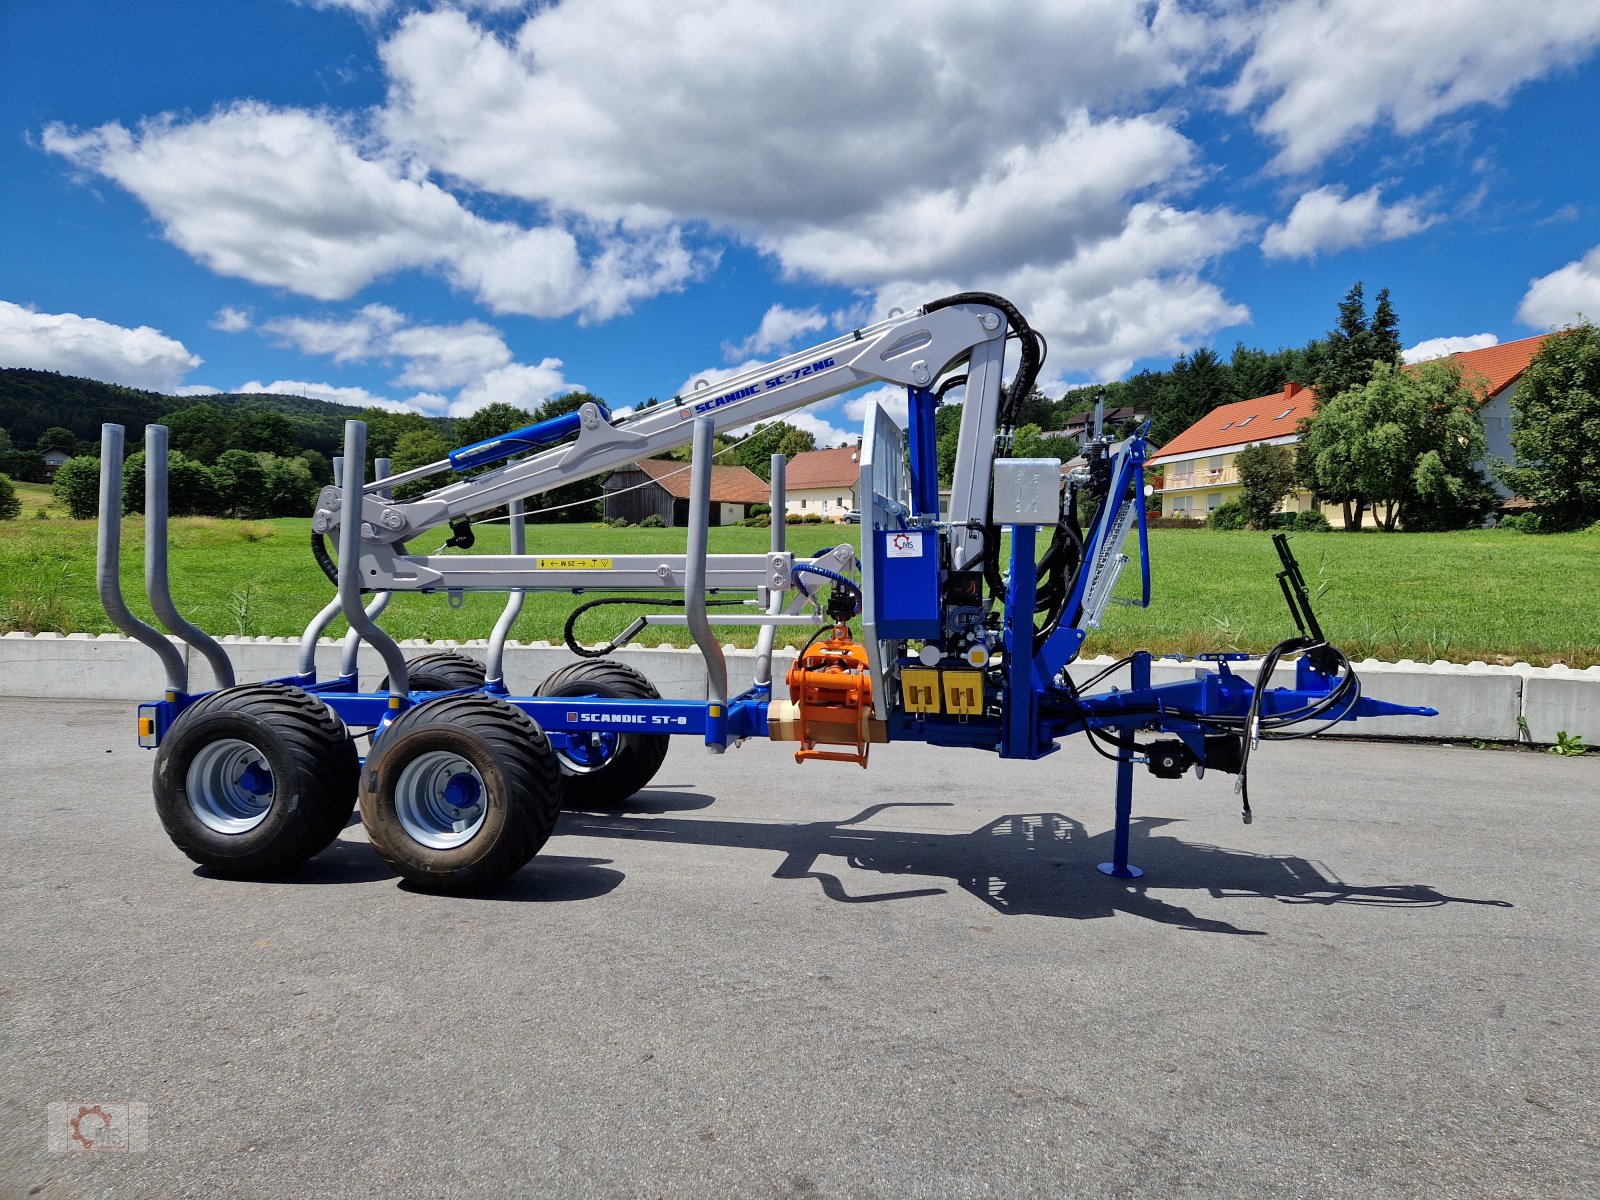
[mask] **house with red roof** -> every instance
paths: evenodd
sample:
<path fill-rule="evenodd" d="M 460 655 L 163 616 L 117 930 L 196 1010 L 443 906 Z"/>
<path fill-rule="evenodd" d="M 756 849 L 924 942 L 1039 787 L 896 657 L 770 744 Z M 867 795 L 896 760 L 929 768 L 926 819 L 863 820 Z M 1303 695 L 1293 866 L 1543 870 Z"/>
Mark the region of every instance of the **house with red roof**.
<path fill-rule="evenodd" d="M 616 470 L 603 482 L 603 513 L 607 520 L 620 518 L 637 525 L 651 515 L 660 517 L 669 527 L 682 527 L 688 524 L 691 470 L 688 463 L 666 459 L 645 459 Z M 711 466 L 711 525 L 730 525 L 749 516 L 751 505 L 770 502 L 770 486 L 744 466 L 715 465 Z"/>
<path fill-rule="evenodd" d="M 1146 471 L 1162 470 L 1162 517 L 1183 516 L 1203 519 L 1223 504 L 1239 498 L 1244 492 L 1234 460 L 1238 452 L 1253 444 L 1294 445 L 1299 441 L 1298 424 L 1315 410 L 1315 389 L 1290 381 L 1281 392 L 1217 407 L 1147 459 Z M 1314 506 L 1308 494 L 1299 492 L 1284 503 L 1283 511 L 1304 511 Z"/>
<path fill-rule="evenodd" d="M 830 520 L 843 520 L 849 511 L 859 509 L 860 443 L 832 449 L 807 451 L 795 455 L 788 460 L 785 473 L 786 491 L 786 513 L 815 514 Z"/>
<path fill-rule="evenodd" d="M 1489 400 L 1481 411 L 1490 459 L 1516 460 L 1510 440 L 1512 401 L 1521 378 L 1549 335 L 1541 334 L 1531 337 L 1452 355 L 1449 359 L 1461 367 L 1464 377 L 1478 377 L 1483 381 Z M 1510 494 L 1487 470 L 1487 464 L 1480 464 L 1502 494 Z"/>
<path fill-rule="evenodd" d="M 1282 392 L 1222 406 L 1210 412 L 1148 458 L 1147 471 L 1162 470 L 1162 515 L 1204 518 L 1225 503 L 1239 498 L 1244 493 L 1234 460 L 1237 453 L 1252 444 L 1297 445 L 1299 422 L 1315 414 L 1316 394 L 1313 388 L 1291 381 Z M 1482 414 L 1490 458 L 1514 459 L 1510 439 L 1511 403 L 1518 382 L 1547 335 L 1540 335 L 1449 356 L 1467 378 L 1479 378 L 1489 397 Z M 1308 492 L 1295 492 L 1282 505 L 1279 511 L 1300 512 L 1316 507 Z M 1324 514 L 1334 521 L 1342 515 L 1337 506 L 1324 506 Z"/>

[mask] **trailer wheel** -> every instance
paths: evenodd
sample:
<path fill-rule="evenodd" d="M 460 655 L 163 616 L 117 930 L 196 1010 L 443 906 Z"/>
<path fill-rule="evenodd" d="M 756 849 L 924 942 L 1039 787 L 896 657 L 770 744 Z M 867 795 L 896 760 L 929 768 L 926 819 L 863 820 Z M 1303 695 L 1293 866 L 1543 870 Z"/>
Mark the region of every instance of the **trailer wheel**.
<path fill-rule="evenodd" d="M 595 733 L 555 753 L 561 769 L 565 804 L 577 808 L 609 807 L 617 805 L 647 785 L 659 769 L 671 742 L 668 735 L 635 733 Z M 642 674 L 620 663 L 594 660 L 577 662 L 553 672 L 535 691 L 538 696 L 586 696 L 610 699 L 660 699 L 659 692 Z"/>
<path fill-rule="evenodd" d="M 408 881 L 433 891 L 459 891 L 493 884 L 525 865 L 548 839 L 560 811 L 560 772 L 546 736 L 527 715 L 500 700 L 482 695 L 436 697 L 403 711 L 378 738 L 361 774 L 360 803 L 365 831 L 381 858 Z"/>
<path fill-rule="evenodd" d="M 192 860 L 220 873 L 240 877 L 275 875 L 293 869 L 329 845 L 345 826 L 355 803 L 359 773 L 357 753 L 342 723 L 322 702 L 298 688 L 281 684 L 252 684 L 207 695 L 184 711 L 162 742 L 155 761 L 153 788 L 157 812 L 171 840 Z"/>
<path fill-rule="evenodd" d="M 451 691 L 465 689 L 481 689 L 485 681 L 485 666 L 466 655 L 456 652 L 441 651 L 427 653 L 407 661 L 410 692 Z M 378 690 L 385 691 L 389 690 L 389 678 L 386 674 Z"/>

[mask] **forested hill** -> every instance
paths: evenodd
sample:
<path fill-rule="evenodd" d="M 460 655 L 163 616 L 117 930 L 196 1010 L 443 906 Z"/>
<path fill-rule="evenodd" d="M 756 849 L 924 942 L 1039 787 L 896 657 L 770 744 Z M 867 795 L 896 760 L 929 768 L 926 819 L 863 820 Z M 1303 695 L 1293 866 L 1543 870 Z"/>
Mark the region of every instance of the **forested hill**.
<path fill-rule="evenodd" d="M 342 404 L 296 396 L 268 394 L 224 394 L 193 396 L 173 396 L 39 370 L 23 368 L 0 368 L 0 425 L 18 447 L 31 447 L 45 430 L 55 427 L 68 428 L 86 447 L 98 445 L 102 423 L 123 424 L 131 447 L 143 439 L 144 427 L 187 408 L 205 403 L 235 418 L 258 413 L 275 413 L 289 420 L 295 447 L 333 457 L 342 447 L 343 421 L 362 415 L 362 411 Z M 447 439 L 453 422 L 443 418 L 431 419 Z"/>
<path fill-rule="evenodd" d="M 310 450 L 327 459 L 341 451 L 343 422 L 356 417 L 368 421 L 380 453 L 387 453 L 405 430 L 430 427 L 446 444 L 454 444 L 457 421 L 347 406 L 298 396 L 255 394 L 171 396 L 33 369 L 0 368 L 0 426 L 17 448 L 30 448 L 47 429 L 64 426 L 79 440 L 79 452 L 94 453 L 104 421 L 125 425 L 130 446 L 138 444 L 147 423 L 162 422 L 174 428 L 174 445 L 207 463 L 228 446 L 286 454 Z M 1288 382 L 1315 383 L 1329 350 L 1329 342 L 1317 339 L 1302 347 L 1268 352 L 1238 344 L 1227 359 L 1205 346 L 1177 359 L 1169 370 L 1146 370 L 1106 386 L 1108 408 L 1131 407 L 1151 418 L 1150 443 L 1157 448 L 1220 404 L 1271 394 Z M 1061 428 L 1069 417 L 1093 407 L 1097 386 L 1075 387 L 1053 401 L 1036 390 L 1024 403 L 1019 422 L 1047 431 Z M 500 413 L 512 423 L 477 431 L 477 436 L 489 436 L 520 423 L 523 412 Z M 186 419 L 174 415 L 203 406 Z"/>

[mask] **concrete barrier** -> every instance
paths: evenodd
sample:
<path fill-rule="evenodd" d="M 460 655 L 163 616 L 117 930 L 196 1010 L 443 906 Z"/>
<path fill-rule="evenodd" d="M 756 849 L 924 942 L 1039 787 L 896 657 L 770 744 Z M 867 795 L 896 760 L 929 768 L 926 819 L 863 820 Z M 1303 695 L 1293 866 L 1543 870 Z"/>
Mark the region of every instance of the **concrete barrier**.
<path fill-rule="evenodd" d="M 1350 722 L 1333 731 L 1341 736 L 1412 737 L 1451 740 L 1517 741 L 1522 721 L 1532 742 L 1549 744 L 1562 732 L 1600 744 L 1600 666 L 1578 671 L 1559 666 L 1538 669 L 1523 663 L 1507 665 L 1365 661 L 1355 665 L 1366 694 L 1396 703 L 1437 708 L 1436 718 L 1397 717 Z M 156 658 L 145 646 L 119 635 L 9 633 L 0 638 L 0 697 L 145 701 L 163 693 L 166 680 Z M 611 656 L 645 674 L 667 699 L 706 699 L 708 679 L 698 651 L 633 644 Z M 241 682 L 289 676 L 297 669 L 299 641 L 293 638 L 223 638 Z M 505 652 L 507 684 L 514 693 L 531 693 L 546 676 L 575 659 L 563 645 L 510 643 Z M 754 675 L 754 651 L 729 647 L 725 651 L 733 695 L 749 687 Z M 1208 663 L 1162 659 L 1152 664 L 1153 683 L 1174 682 L 1214 668 Z M 452 649 L 483 661 L 487 642 L 401 642 L 409 658 L 429 650 Z M 342 657 L 342 642 L 324 638 L 316 652 L 319 677 L 335 677 Z M 178 642 L 196 691 L 214 687 L 205 659 Z M 379 656 L 363 645 L 357 664 L 362 677 L 375 688 L 385 672 Z M 1073 663 L 1071 674 L 1081 684 L 1113 664 L 1104 656 Z M 1125 666 L 1094 685 L 1096 690 L 1130 686 Z M 1230 664 L 1230 668 L 1253 681 L 1259 671 L 1259 659 Z M 780 681 L 795 652 L 774 653 L 774 673 Z M 1274 675 L 1273 686 L 1292 685 L 1293 667 L 1281 667 Z"/>

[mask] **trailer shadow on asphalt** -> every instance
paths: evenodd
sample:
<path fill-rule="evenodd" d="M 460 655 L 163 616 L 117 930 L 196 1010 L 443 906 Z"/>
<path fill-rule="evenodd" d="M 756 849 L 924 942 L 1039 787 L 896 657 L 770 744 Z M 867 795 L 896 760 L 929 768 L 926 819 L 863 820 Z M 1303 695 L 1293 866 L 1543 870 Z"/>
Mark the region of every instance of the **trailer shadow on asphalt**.
<path fill-rule="evenodd" d="M 816 881 L 826 897 L 846 905 L 903 901 L 945 894 L 949 888 L 929 885 L 870 892 L 850 891 L 838 875 L 820 865 L 831 857 L 856 870 L 947 881 L 1004 915 L 1091 919 L 1122 913 L 1201 932 L 1264 937 L 1265 932 L 1202 916 L 1150 892 L 1195 891 L 1216 899 L 1262 899 L 1291 904 L 1345 904 L 1396 907 L 1432 907 L 1454 903 L 1511 908 L 1508 901 L 1452 896 L 1420 883 L 1357 885 L 1344 882 L 1322 865 L 1291 855 L 1269 855 L 1182 840 L 1161 831 L 1182 821 L 1156 817 L 1134 818 L 1129 860 L 1147 870 L 1143 880 L 1117 880 L 1098 873 L 1094 866 L 1112 858 L 1112 830 L 1090 835 L 1080 821 L 1053 811 L 1003 816 L 967 834 L 874 827 L 868 823 L 890 811 L 904 819 L 910 810 L 951 807 L 941 803 L 877 804 L 845 820 L 802 823 L 686 818 L 664 815 L 684 793 L 667 796 L 645 792 L 634 798 L 627 813 L 568 812 L 558 826 L 557 835 L 649 841 L 775 852 L 785 855 L 773 878 Z"/>

